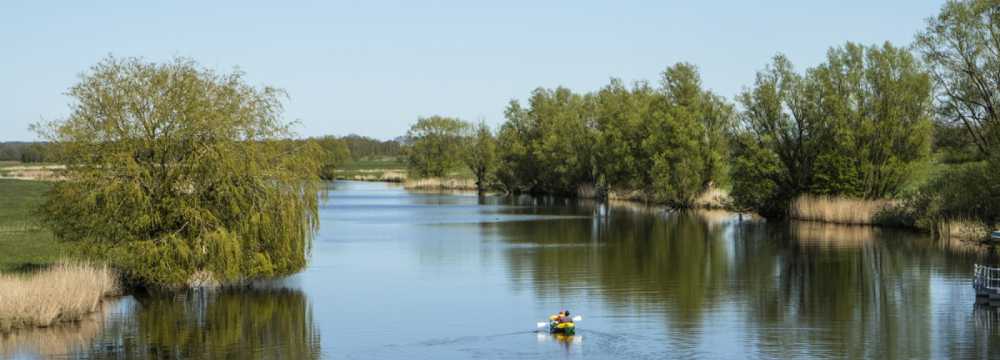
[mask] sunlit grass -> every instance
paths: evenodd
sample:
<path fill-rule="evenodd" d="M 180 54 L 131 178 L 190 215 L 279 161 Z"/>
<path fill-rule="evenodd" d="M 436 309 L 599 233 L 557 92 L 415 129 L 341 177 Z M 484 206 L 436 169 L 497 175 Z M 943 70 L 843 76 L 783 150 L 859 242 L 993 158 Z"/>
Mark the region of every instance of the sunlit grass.
<path fill-rule="evenodd" d="M 0 272 L 22 269 L 29 269 L 48 265 L 65 255 L 65 245 L 57 241 L 51 232 L 42 227 L 34 213 L 35 209 L 42 203 L 44 194 L 52 184 L 46 182 L 4 179 L 0 179 Z"/>

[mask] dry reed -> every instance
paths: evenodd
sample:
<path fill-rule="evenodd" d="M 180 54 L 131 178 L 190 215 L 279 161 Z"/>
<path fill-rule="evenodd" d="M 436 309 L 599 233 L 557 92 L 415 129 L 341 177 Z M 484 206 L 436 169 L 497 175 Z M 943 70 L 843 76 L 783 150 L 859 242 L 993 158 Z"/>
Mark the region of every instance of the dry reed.
<path fill-rule="evenodd" d="M 475 180 L 467 178 L 424 178 L 420 179 L 406 179 L 403 185 L 405 189 L 424 190 L 477 190 Z"/>
<path fill-rule="evenodd" d="M 799 197 L 791 204 L 789 217 L 793 219 L 852 225 L 875 225 L 878 214 L 894 204 L 892 200 L 871 200 L 837 197 L 804 195 Z"/>
<path fill-rule="evenodd" d="M 99 266 L 77 263 L 59 263 L 45 270 L 30 274 L 0 274 L 0 333 L 8 332 L 14 329 L 29 327 L 46 327 L 63 321 L 76 321 L 97 310 L 103 298 L 117 293 L 120 288 L 117 278 L 113 271 L 106 266 Z"/>

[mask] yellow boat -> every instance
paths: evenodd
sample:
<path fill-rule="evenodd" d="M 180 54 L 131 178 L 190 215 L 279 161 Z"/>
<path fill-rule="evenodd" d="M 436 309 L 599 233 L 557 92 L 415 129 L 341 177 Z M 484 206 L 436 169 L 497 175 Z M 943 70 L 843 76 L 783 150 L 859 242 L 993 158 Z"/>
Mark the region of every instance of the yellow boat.
<path fill-rule="evenodd" d="M 556 334 L 575 335 L 575 323 L 571 321 L 569 322 L 559 322 L 558 319 L 560 315 L 555 315 L 550 316 L 549 329 L 549 333 Z"/>

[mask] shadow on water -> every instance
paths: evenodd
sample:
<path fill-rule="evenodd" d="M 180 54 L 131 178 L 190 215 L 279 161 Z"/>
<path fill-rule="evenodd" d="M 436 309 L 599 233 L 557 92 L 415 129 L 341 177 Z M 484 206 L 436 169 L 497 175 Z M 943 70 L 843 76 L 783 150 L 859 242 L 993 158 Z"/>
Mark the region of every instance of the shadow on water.
<path fill-rule="evenodd" d="M 75 357 L 98 359 L 123 358 L 154 358 L 315 359 L 321 357 L 319 332 L 313 322 L 311 309 L 305 295 L 298 290 L 277 287 L 252 287 L 247 288 L 206 291 L 191 291 L 177 294 L 139 295 L 127 297 L 106 307 L 102 315 L 103 319 L 92 319 L 72 326 L 64 331 L 59 328 L 47 329 L 21 334 L 16 344 L 9 341 L 3 345 L 18 349 L 7 352 L 30 357 L 71 353 Z"/>

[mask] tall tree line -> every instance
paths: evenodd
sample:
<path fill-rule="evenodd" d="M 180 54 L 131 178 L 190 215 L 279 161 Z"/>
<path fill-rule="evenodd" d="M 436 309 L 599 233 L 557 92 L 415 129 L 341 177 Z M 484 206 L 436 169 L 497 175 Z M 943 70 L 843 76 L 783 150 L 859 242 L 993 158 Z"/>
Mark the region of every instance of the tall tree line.
<path fill-rule="evenodd" d="M 615 79 L 597 91 L 578 93 L 566 88 L 535 89 L 524 104 L 512 100 L 505 110 L 505 121 L 495 132 L 480 128 L 477 139 L 490 139 L 492 166 L 480 166 L 477 177 L 487 187 L 504 191 L 573 195 L 589 185 L 600 195 L 616 192 L 636 192 L 644 198 L 677 206 L 689 206 L 699 194 L 714 186 L 730 189 L 735 206 L 773 217 L 786 216 L 789 202 L 802 193 L 872 199 L 885 198 L 917 199 L 918 208 L 951 216 L 961 215 L 1000 220 L 1000 213 L 981 199 L 1000 199 L 1000 187 L 985 179 L 986 167 L 999 163 L 996 149 L 1000 144 L 1000 118 L 997 114 L 1000 67 L 1000 2 L 993 0 L 949 1 L 917 36 L 913 47 L 848 43 L 830 48 L 823 63 L 800 71 L 781 53 L 757 74 L 755 82 L 730 101 L 703 88 L 695 65 L 680 63 L 665 70 L 656 86 L 642 81 L 629 85 Z M 970 163 L 938 176 L 915 193 L 903 193 L 917 169 L 932 161 L 932 148 L 940 151 L 943 163 Z M 485 140 L 469 141 L 471 124 L 456 127 L 454 146 L 464 145 L 465 153 Z M 984 196 L 954 194 L 959 190 L 942 190 L 948 177 L 969 182 L 963 189 L 973 189 Z M 414 136 L 404 146 L 410 155 L 419 153 Z M 446 168 L 460 166 L 456 155 Z"/>

